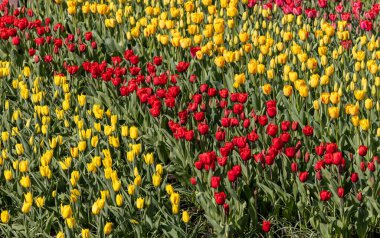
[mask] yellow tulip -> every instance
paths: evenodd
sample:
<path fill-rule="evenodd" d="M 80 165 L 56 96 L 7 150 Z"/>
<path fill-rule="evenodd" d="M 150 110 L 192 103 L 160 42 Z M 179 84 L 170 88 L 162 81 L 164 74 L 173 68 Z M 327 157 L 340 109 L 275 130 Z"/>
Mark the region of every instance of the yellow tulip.
<path fill-rule="evenodd" d="M 31 73 L 31 71 L 29 67 L 27 66 L 25 66 L 22 72 L 24 76 L 25 77 L 29 77 Z"/>
<path fill-rule="evenodd" d="M 360 126 L 362 130 L 367 131 L 370 127 L 370 123 L 368 119 L 361 119 L 360 122 Z"/>
<path fill-rule="evenodd" d="M 85 105 L 86 101 L 86 95 L 78 95 L 78 104 L 83 107 Z"/>
<path fill-rule="evenodd" d="M 320 76 L 317 74 L 313 74 L 310 78 L 309 84 L 312 88 L 316 88 L 319 84 L 319 82 Z"/>
<path fill-rule="evenodd" d="M 173 192 L 170 196 L 170 200 L 173 205 L 179 205 L 180 201 L 180 197 L 179 193 L 175 192 Z"/>
<path fill-rule="evenodd" d="M 300 96 L 303 97 L 307 97 L 309 92 L 309 90 L 307 86 L 304 85 L 300 87 L 299 92 Z"/>
<path fill-rule="evenodd" d="M 2 141 L 4 142 L 8 141 L 9 137 L 9 133 L 6 131 L 4 132 L 2 132 L 1 135 Z"/>
<path fill-rule="evenodd" d="M 2 211 L 0 217 L 1 215 L 1 222 L 4 223 L 8 223 L 10 219 L 10 215 L 8 211 L 6 210 L 4 210 Z"/>
<path fill-rule="evenodd" d="M 113 223 L 111 222 L 107 222 L 104 227 L 103 230 L 105 235 L 109 235 L 112 231 L 112 229 Z"/>
<path fill-rule="evenodd" d="M 366 99 L 365 102 L 365 107 L 367 110 L 371 110 L 373 106 L 373 102 L 372 99 Z"/>
<path fill-rule="evenodd" d="M 82 152 L 86 150 L 87 145 L 86 141 L 80 141 L 78 144 L 78 148 L 80 152 Z"/>
<path fill-rule="evenodd" d="M 31 186 L 31 182 L 29 176 L 22 176 L 20 180 L 21 187 L 22 186 L 25 188 L 29 188 Z"/>
<path fill-rule="evenodd" d="M 127 188 L 128 192 L 129 195 L 133 195 L 135 192 L 135 185 L 133 184 L 129 184 Z"/>
<path fill-rule="evenodd" d="M 215 58 L 214 61 L 215 65 L 220 68 L 224 67 L 225 65 L 225 60 L 223 56 L 219 56 Z"/>
<path fill-rule="evenodd" d="M 66 222 L 69 229 L 73 229 L 76 225 L 76 221 L 75 218 L 71 217 L 70 217 L 66 219 Z"/>
<path fill-rule="evenodd" d="M 333 119 L 335 119 L 339 117 L 339 111 L 338 107 L 329 107 L 328 110 L 329 116 Z"/>
<path fill-rule="evenodd" d="M 153 164 L 154 160 L 154 158 L 153 153 L 149 153 L 143 156 L 145 163 L 149 165 L 152 164 Z"/>
<path fill-rule="evenodd" d="M 163 173 L 163 166 L 161 164 L 157 164 L 156 166 L 156 170 L 155 168 L 157 174 L 160 175 L 164 174 Z"/>
<path fill-rule="evenodd" d="M 285 85 L 283 88 L 283 92 L 286 97 L 288 97 L 292 95 L 293 89 L 291 85 Z"/>
<path fill-rule="evenodd" d="M 269 95 L 270 94 L 272 89 L 270 84 L 266 84 L 262 86 L 263 93 L 266 95 Z"/>
<path fill-rule="evenodd" d="M 356 127 L 359 126 L 360 121 L 358 116 L 353 116 L 351 119 L 352 124 Z"/>
<path fill-rule="evenodd" d="M 188 223 L 190 221 L 190 217 L 188 212 L 187 211 L 183 211 L 182 216 L 182 220 L 184 223 Z"/>
<path fill-rule="evenodd" d="M 89 229 L 82 229 L 81 232 L 81 238 L 90 238 L 90 233 Z"/>
<path fill-rule="evenodd" d="M 24 148 L 22 144 L 16 144 L 16 147 L 15 145 L 17 155 L 19 155 L 19 156 L 23 154 L 24 152 Z"/>
<path fill-rule="evenodd" d="M 19 171 L 22 172 L 27 172 L 28 170 L 28 161 L 26 160 L 22 160 L 24 161 L 20 161 L 19 164 Z"/>
<path fill-rule="evenodd" d="M 315 110 L 319 110 L 320 106 L 319 108 L 319 101 L 318 100 L 314 100 L 313 103 L 313 107 Z"/>
<path fill-rule="evenodd" d="M 5 170 L 4 172 L 4 176 L 7 182 L 8 181 L 9 181 L 13 179 L 13 175 L 11 170 Z"/>
<path fill-rule="evenodd" d="M 129 133 L 131 138 L 133 139 L 137 139 L 138 137 L 139 131 L 138 133 L 138 128 L 134 126 L 133 125 L 130 129 Z"/>
<path fill-rule="evenodd" d="M 357 100 L 359 101 L 364 99 L 365 93 L 365 91 L 363 90 L 355 90 L 354 93 L 354 95 L 356 99 Z"/>
<path fill-rule="evenodd" d="M 70 218 L 72 215 L 72 210 L 70 205 L 64 205 L 63 207 L 62 203 L 60 208 L 61 210 L 61 214 L 64 219 Z"/>
<path fill-rule="evenodd" d="M 162 180 L 160 175 L 155 173 L 154 175 L 153 173 L 152 179 L 153 185 L 156 187 L 160 186 L 161 182 L 161 180 Z"/>
<path fill-rule="evenodd" d="M 24 202 L 22 207 L 21 209 L 22 213 L 23 213 L 25 214 L 30 212 L 32 205 L 32 203 Z"/>
<path fill-rule="evenodd" d="M 141 176 L 139 175 L 137 175 L 134 180 L 134 184 L 137 186 L 140 186 L 142 182 Z"/>
<path fill-rule="evenodd" d="M 123 196 L 121 194 L 117 194 L 119 195 L 116 195 L 116 203 L 118 207 L 119 205 L 119 207 L 123 205 Z"/>
<path fill-rule="evenodd" d="M 144 198 L 139 197 L 138 199 L 137 197 L 136 204 L 137 209 L 143 209 L 144 205 Z"/>

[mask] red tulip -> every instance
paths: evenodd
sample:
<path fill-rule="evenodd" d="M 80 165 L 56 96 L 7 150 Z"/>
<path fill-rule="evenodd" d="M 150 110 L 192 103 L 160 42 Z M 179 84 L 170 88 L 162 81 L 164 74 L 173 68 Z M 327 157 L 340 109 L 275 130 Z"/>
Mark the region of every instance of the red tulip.
<path fill-rule="evenodd" d="M 361 202 L 363 197 L 362 196 L 362 192 L 359 192 L 356 197 L 359 202 Z"/>
<path fill-rule="evenodd" d="M 266 155 L 265 158 L 265 164 L 268 165 L 272 165 L 274 162 L 274 156 L 272 155 Z"/>
<path fill-rule="evenodd" d="M 291 123 L 290 121 L 283 121 L 281 124 L 281 130 L 284 131 L 288 131 L 290 129 Z"/>
<path fill-rule="evenodd" d="M 355 172 L 351 174 L 350 178 L 353 183 L 356 183 L 359 179 L 358 173 Z"/>
<path fill-rule="evenodd" d="M 215 189 L 219 187 L 220 185 L 220 179 L 221 181 L 220 177 L 214 176 L 211 178 L 211 187 Z"/>
<path fill-rule="evenodd" d="M 305 172 L 300 172 L 298 178 L 299 176 L 299 179 L 302 183 L 306 181 L 307 181 L 309 174 L 307 171 Z"/>
<path fill-rule="evenodd" d="M 268 100 L 266 103 L 266 108 L 276 107 L 276 100 Z"/>
<path fill-rule="evenodd" d="M 263 115 L 258 117 L 258 121 L 261 126 L 263 126 L 267 125 L 268 121 L 268 119 L 266 115 Z"/>
<path fill-rule="evenodd" d="M 320 146 L 316 146 L 315 149 L 317 155 L 319 156 L 323 156 L 325 151 L 325 146 L 321 145 Z"/>
<path fill-rule="evenodd" d="M 225 132 L 223 131 L 217 131 L 215 135 L 216 140 L 219 141 L 224 141 L 225 139 Z"/>
<path fill-rule="evenodd" d="M 320 8 L 324 8 L 327 7 L 327 0 L 318 0 L 318 5 Z"/>
<path fill-rule="evenodd" d="M 277 125 L 273 124 L 269 124 L 266 129 L 266 133 L 270 136 L 272 137 L 276 136 L 277 132 L 278 132 L 278 128 Z"/>
<path fill-rule="evenodd" d="M 271 227 L 271 222 L 269 221 L 263 221 L 262 226 L 262 230 L 263 232 L 268 233 L 270 231 Z"/>
<path fill-rule="evenodd" d="M 197 181 L 195 177 L 191 177 L 190 179 L 190 183 L 193 185 L 196 185 L 197 183 Z"/>
<path fill-rule="evenodd" d="M 201 170 L 203 167 L 203 163 L 200 161 L 196 161 L 194 164 L 196 168 L 196 169 Z"/>
<path fill-rule="evenodd" d="M 92 32 L 86 32 L 85 35 L 85 40 L 87 41 L 91 41 L 92 39 Z"/>
<path fill-rule="evenodd" d="M 289 147 L 285 149 L 285 153 L 287 157 L 292 158 L 294 158 L 296 151 L 294 147 Z"/>
<path fill-rule="evenodd" d="M 236 180 L 237 176 L 234 170 L 229 170 L 227 173 L 228 180 L 231 182 L 234 182 Z"/>
<path fill-rule="evenodd" d="M 161 65 L 162 63 L 162 57 L 158 56 L 154 56 L 153 61 L 153 63 L 157 66 Z"/>
<path fill-rule="evenodd" d="M 180 72 L 185 72 L 188 68 L 190 64 L 191 63 L 185 62 L 181 61 L 183 62 L 179 62 L 176 67 L 177 71 Z"/>
<path fill-rule="evenodd" d="M 296 131 L 298 128 L 298 122 L 297 121 L 293 121 L 291 127 L 293 131 Z"/>
<path fill-rule="evenodd" d="M 192 141 L 194 137 L 194 131 L 192 130 L 188 130 L 190 131 L 186 131 L 185 134 L 185 139 L 188 141 Z"/>
<path fill-rule="evenodd" d="M 277 112 L 276 107 L 269 107 L 271 108 L 267 108 L 266 113 L 267 111 L 268 116 L 272 118 L 276 116 Z"/>
<path fill-rule="evenodd" d="M 342 198 L 343 197 L 345 192 L 343 187 L 339 187 L 337 190 L 338 197 Z"/>
<path fill-rule="evenodd" d="M 335 165 L 339 165 L 341 164 L 343 160 L 343 156 L 342 152 L 337 152 L 333 153 L 333 159 L 332 163 Z"/>
<path fill-rule="evenodd" d="M 223 192 L 215 192 L 214 196 L 215 200 L 218 205 L 223 205 L 225 202 L 226 198 L 226 194 L 222 191 Z"/>
<path fill-rule="evenodd" d="M 226 202 L 224 205 L 223 203 L 223 207 L 226 215 L 228 215 L 229 211 L 229 206 Z"/>
<path fill-rule="evenodd" d="M 224 166 L 226 165 L 228 157 L 218 157 L 217 160 L 218 160 L 218 164 L 223 167 Z"/>
<path fill-rule="evenodd" d="M 237 104 L 234 104 L 233 109 L 233 113 L 236 114 L 241 114 L 243 112 L 244 108 L 245 107 L 241 104 L 239 103 L 235 103 Z"/>
<path fill-rule="evenodd" d="M 294 173 L 298 171 L 298 164 L 295 162 L 294 161 L 291 165 L 291 169 L 293 173 L 294 171 Z"/>
<path fill-rule="evenodd" d="M 367 153 L 368 148 L 366 146 L 362 145 L 360 145 L 358 150 L 358 154 L 361 156 L 365 156 Z"/>
<path fill-rule="evenodd" d="M 20 44 L 20 38 L 17 36 L 16 36 L 12 38 L 12 44 L 16 46 Z"/>
<path fill-rule="evenodd" d="M 361 163 L 360 161 L 360 168 L 362 172 L 365 172 L 366 168 L 366 163 L 362 161 Z"/>
<path fill-rule="evenodd" d="M 199 123 L 198 126 L 198 130 L 201 135 L 204 135 L 208 133 L 209 127 L 206 123 Z"/>
<path fill-rule="evenodd" d="M 376 171 L 375 170 L 375 165 L 373 161 L 371 163 L 370 161 L 367 165 L 368 169 L 372 172 Z"/>
<path fill-rule="evenodd" d="M 326 146 L 326 152 L 329 153 L 333 153 L 337 151 L 338 149 L 337 144 L 335 143 L 327 143 Z"/>
<path fill-rule="evenodd" d="M 322 175 L 321 171 L 317 171 L 316 176 L 317 180 L 320 180 L 318 181 L 322 180 Z"/>
<path fill-rule="evenodd" d="M 253 142 L 257 141 L 259 137 L 255 131 L 250 132 L 247 136 L 247 139 L 252 142 Z"/>
<path fill-rule="evenodd" d="M 366 31 L 371 31 L 373 27 L 373 23 L 371 21 L 367 20 L 361 20 L 360 23 L 361 30 L 362 29 Z"/>
<path fill-rule="evenodd" d="M 329 201 L 331 197 L 331 192 L 330 192 L 326 190 L 322 190 L 320 193 L 320 200 L 323 201 Z"/>
<path fill-rule="evenodd" d="M 312 136 L 313 134 L 313 127 L 312 127 L 308 125 L 306 126 L 302 129 L 303 134 L 306 136 Z"/>
<path fill-rule="evenodd" d="M 281 141 L 284 143 L 288 143 L 290 141 L 291 137 L 289 133 L 285 132 L 281 134 L 280 137 Z"/>

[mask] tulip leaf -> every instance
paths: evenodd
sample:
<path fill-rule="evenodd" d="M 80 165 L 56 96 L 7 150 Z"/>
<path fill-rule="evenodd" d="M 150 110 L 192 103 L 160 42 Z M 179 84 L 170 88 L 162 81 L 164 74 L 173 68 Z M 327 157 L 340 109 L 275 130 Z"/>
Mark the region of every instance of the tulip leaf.
<path fill-rule="evenodd" d="M 366 237 L 368 226 L 368 211 L 364 209 L 359 209 L 357 213 L 358 213 L 357 221 L 356 222 L 357 234 L 359 238 L 363 238 Z"/>

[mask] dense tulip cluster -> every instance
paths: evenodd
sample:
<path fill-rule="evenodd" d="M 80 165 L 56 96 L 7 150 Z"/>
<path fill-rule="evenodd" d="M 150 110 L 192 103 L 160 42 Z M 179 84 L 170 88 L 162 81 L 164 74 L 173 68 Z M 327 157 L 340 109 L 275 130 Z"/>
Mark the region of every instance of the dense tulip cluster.
<path fill-rule="evenodd" d="M 244 235 L 294 236 L 293 230 L 312 231 L 321 236 L 364 237 L 377 231 L 380 213 L 379 160 L 378 155 L 380 131 L 379 117 L 380 57 L 379 18 L 380 4 L 373 1 L 350 1 L 346 4 L 338 1 L 237 0 L 91 1 L 68 0 L 45 1 L 43 6 L 36 0 L 16 9 L 9 6 L 6 0 L 0 4 L 0 107 L 2 111 L 0 123 L 0 182 L 1 186 L 0 237 L 27 236 L 85 237 L 100 236 L 168 236 L 195 237 L 213 234 L 221 236 Z"/>

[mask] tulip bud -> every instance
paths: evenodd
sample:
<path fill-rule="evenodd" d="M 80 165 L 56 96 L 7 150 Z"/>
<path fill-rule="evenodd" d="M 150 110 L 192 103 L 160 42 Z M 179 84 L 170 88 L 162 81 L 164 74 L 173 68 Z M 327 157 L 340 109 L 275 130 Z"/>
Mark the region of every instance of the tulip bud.
<path fill-rule="evenodd" d="M 359 202 L 361 202 L 363 197 L 362 196 L 362 192 L 359 192 L 356 197 Z"/>

